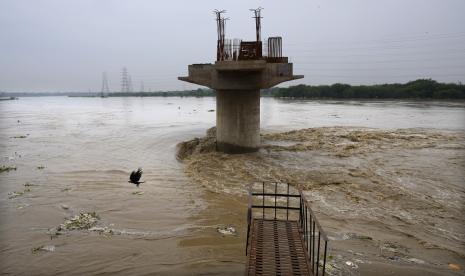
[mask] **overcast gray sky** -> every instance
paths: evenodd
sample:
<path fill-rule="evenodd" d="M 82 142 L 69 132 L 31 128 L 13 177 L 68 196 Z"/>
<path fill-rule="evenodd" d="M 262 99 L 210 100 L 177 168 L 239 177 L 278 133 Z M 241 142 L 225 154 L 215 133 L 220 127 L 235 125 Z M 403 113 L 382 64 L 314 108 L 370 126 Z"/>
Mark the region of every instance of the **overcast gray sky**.
<path fill-rule="evenodd" d="M 254 22 L 249 8 L 263 7 L 262 37 L 283 36 L 283 55 L 289 56 L 294 65 L 294 74 L 304 74 L 306 78 L 284 84 L 284 86 L 299 84 L 330 84 L 338 82 L 361 84 L 404 82 L 419 78 L 432 78 L 439 81 L 452 82 L 465 81 L 465 0 L 348 0 L 264 1 L 242 0 L 229 1 L 211 0 L 194 1 L 108 0 L 0 0 L 0 91 L 100 91 L 102 72 L 107 71 L 111 91 L 120 91 L 121 67 L 126 66 L 132 78 L 134 89 L 138 90 L 142 81 L 146 91 L 190 89 L 198 87 L 177 80 L 177 76 L 187 75 L 187 64 L 213 62 L 216 56 L 216 27 L 212 9 L 226 9 L 229 20 L 226 27 L 226 38 L 254 39 Z"/>

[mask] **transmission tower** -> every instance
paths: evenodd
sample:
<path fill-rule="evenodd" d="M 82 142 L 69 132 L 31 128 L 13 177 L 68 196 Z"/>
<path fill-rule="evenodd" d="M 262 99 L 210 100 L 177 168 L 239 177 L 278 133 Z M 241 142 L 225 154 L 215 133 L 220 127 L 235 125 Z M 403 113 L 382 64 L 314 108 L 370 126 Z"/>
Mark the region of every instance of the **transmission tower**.
<path fill-rule="evenodd" d="M 107 96 L 110 91 L 109 92 L 109 88 L 107 74 L 108 73 L 104 72 L 102 74 L 102 84 L 101 93 L 101 97 L 104 97 L 106 94 Z"/>
<path fill-rule="evenodd" d="M 128 74 L 128 92 L 133 92 L 133 87 L 132 82 L 131 75 Z"/>
<path fill-rule="evenodd" d="M 128 72 L 126 67 L 123 67 L 122 71 L 121 86 L 121 92 L 126 93 L 124 92 L 129 92 L 129 79 Z"/>

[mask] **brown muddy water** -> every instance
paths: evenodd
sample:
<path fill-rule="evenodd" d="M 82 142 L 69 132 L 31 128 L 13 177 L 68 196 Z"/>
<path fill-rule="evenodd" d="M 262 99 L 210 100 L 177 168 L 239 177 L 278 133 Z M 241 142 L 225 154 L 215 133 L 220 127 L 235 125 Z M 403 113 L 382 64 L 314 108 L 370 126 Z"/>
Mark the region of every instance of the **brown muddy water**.
<path fill-rule="evenodd" d="M 279 180 L 297 183 L 302 187 L 330 238 L 329 275 L 463 275 L 465 266 L 465 103 L 396 101 L 288 101 L 264 98 L 261 107 L 263 148 L 255 154 L 227 155 L 209 151 L 203 140 L 182 156 L 183 160 L 176 160 L 176 144 L 204 135 L 215 123 L 215 98 L 85 98 L 43 97 L 0 102 L 0 165 L 17 168 L 0 174 L 0 272 L 7 275 L 73 275 L 104 274 L 135 275 L 238 275 L 243 273 L 245 264 L 246 184 L 254 181 Z M 143 184 L 138 188 L 127 182 L 130 170 L 144 168 Z M 235 227 L 236 233 L 221 233 L 217 230 L 229 226 Z"/>

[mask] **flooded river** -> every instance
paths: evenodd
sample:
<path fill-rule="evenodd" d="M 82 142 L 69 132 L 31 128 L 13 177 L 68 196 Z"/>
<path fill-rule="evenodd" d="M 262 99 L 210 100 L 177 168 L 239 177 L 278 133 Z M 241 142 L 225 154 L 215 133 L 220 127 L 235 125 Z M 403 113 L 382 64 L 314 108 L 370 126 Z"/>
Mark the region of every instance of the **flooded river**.
<path fill-rule="evenodd" d="M 178 143 L 202 136 L 215 124 L 215 98 L 88 98 L 42 97 L 0 102 L 0 165 L 11 170 L 0 173 L 0 270 L 3 274 L 40 275 L 118 274 L 123 275 L 196 275 L 200 274 L 241 275 L 245 264 L 246 204 L 246 183 L 263 180 L 282 180 L 301 185 L 330 238 L 330 275 L 464 275 L 465 262 L 465 103 L 454 102 L 378 101 L 297 101 L 262 98 L 261 117 L 263 147 L 258 153 L 235 155 L 194 151 L 177 161 L 176 154 Z M 127 182 L 129 173 L 139 167 L 144 168 L 143 183 L 139 188 Z M 72 224 L 84 217 L 85 213 L 91 218 L 85 226 Z M 219 231 L 232 225 L 237 232 Z"/>

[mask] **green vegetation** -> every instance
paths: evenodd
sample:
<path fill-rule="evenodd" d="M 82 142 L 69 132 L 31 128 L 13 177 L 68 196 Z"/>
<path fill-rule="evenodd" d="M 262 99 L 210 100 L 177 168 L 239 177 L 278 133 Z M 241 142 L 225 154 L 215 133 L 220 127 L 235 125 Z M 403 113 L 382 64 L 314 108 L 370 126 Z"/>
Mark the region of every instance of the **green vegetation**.
<path fill-rule="evenodd" d="M 1 165 L 0 168 L 0 173 L 12 171 L 10 170 L 17 170 L 16 166 L 9 166 Z"/>
<path fill-rule="evenodd" d="M 397 84 L 363 85 L 353 86 L 346 84 L 337 83 L 332 85 L 321 85 L 317 86 L 305 85 L 300 85 L 283 88 L 278 87 L 262 90 L 261 95 L 265 97 L 300 98 L 323 98 L 346 99 L 465 99 L 465 85 L 452 83 L 440 83 L 430 79 L 421 79 L 402 84 Z M 206 97 L 215 96 L 214 90 L 208 89 L 199 89 L 194 90 L 155 92 L 110 93 L 108 97 Z"/>
<path fill-rule="evenodd" d="M 165 97 L 204 97 L 215 96 L 215 94 L 213 90 L 209 89 L 199 89 L 201 88 L 194 90 L 174 91 L 156 92 L 128 92 L 122 93 L 124 92 L 109 93 L 108 97 Z"/>
<path fill-rule="evenodd" d="M 299 85 L 283 88 L 278 87 L 267 89 L 261 91 L 261 96 L 268 97 L 295 98 L 359 99 L 461 99 L 465 99 L 465 86 L 461 83 L 442 83 L 429 79 L 419 79 L 402 84 L 398 83 L 390 84 L 362 85 L 351 85 L 338 83 L 331 85 L 320 85 L 316 86 L 308 85 Z M 172 91 L 144 92 L 117 92 L 109 93 L 107 97 L 215 97 L 215 91 L 211 89 L 199 89 L 194 90 Z M 101 97 L 100 93 L 85 92 L 35 93 L 14 93 L 0 92 L 0 96 L 58 96 L 81 97 Z M 27 138 L 23 134 L 11 138 Z"/>
<path fill-rule="evenodd" d="M 353 86 L 346 84 L 321 85 L 319 86 L 301 85 L 293 86 L 286 88 L 274 88 L 262 91 L 262 96 L 280 97 L 287 98 L 325 98 L 348 99 L 360 98 L 367 99 L 465 99 L 465 85 L 452 83 L 448 84 L 444 83 L 439 83 L 430 79 L 420 79 L 403 84 L 362 85 L 358 86 Z"/>

